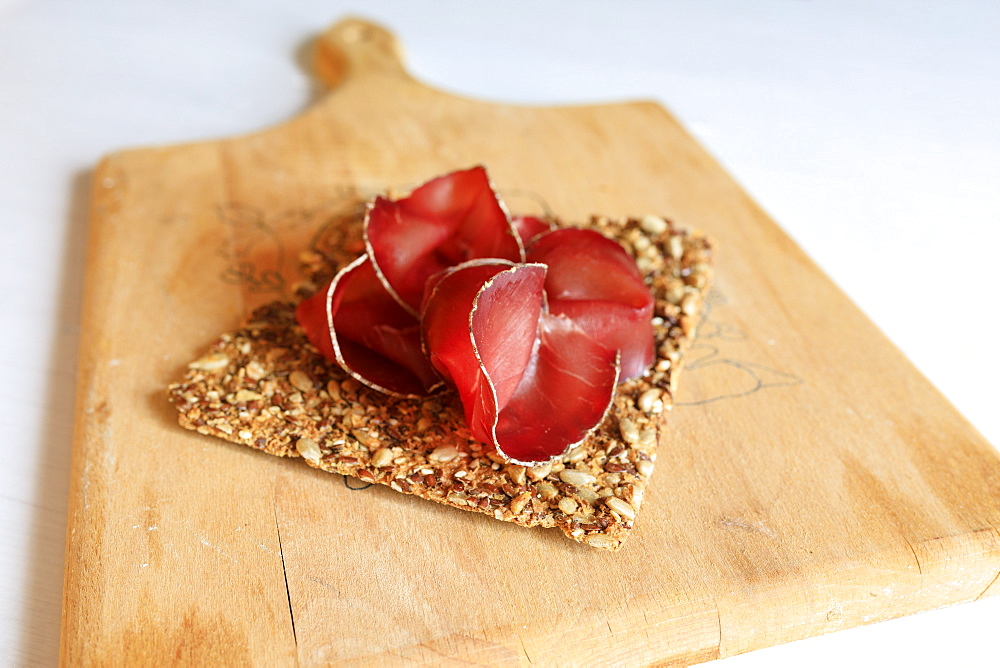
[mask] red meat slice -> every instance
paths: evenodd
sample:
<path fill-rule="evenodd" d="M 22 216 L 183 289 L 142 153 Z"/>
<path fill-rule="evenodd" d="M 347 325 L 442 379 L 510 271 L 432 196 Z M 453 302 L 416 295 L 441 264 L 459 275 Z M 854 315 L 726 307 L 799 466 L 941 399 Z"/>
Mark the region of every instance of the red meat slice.
<path fill-rule="evenodd" d="M 416 315 L 421 304 L 425 283 L 430 276 L 446 268 L 476 258 L 495 258 L 523 262 L 523 248 L 510 220 L 492 188 L 484 168 L 480 166 L 436 178 L 418 187 L 407 197 L 396 201 L 381 197 L 376 198 L 368 213 L 365 224 L 366 245 L 376 271 L 389 292 L 407 310 Z"/>
<path fill-rule="evenodd" d="M 362 256 L 339 272 L 327 287 L 297 306 L 296 316 L 307 337 L 326 358 L 336 362 L 355 378 L 374 389 L 390 394 L 408 396 L 424 396 L 441 383 L 421 348 L 419 322 L 392 298 L 379 280 L 367 256 Z"/>
<path fill-rule="evenodd" d="M 458 266 L 433 279 L 421 318 L 425 346 L 436 369 L 457 387 L 472 436 L 496 447 L 498 453 L 512 461 L 528 465 L 547 461 L 566 452 L 600 423 L 611 401 L 617 381 L 616 352 L 600 344 L 568 319 L 550 314 L 545 309 L 544 289 L 546 270 L 543 265 L 480 261 Z"/>
<path fill-rule="evenodd" d="M 516 216 L 512 216 L 511 220 L 523 246 L 527 247 L 530 241 L 536 236 L 545 232 L 555 229 L 554 224 L 549 220 L 533 216 L 520 215 Z"/>
<path fill-rule="evenodd" d="M 527 247 L 526 256 L 529 262 L 548 265 L 545 287 L 549 311 L 572 319 L 579 327 L 606 346 L 621 353 L 621 380 L 641 376 L 655 358 L 652 322 L 654 300 L 634 261 L 619 244 L 594 231 L 567 228 L 551 231 L 535 237 Z"/>
<path fill-rule="evenodd" d="M 513 461 L 527 465 L 534 465 L 561 456 L 584 439 L 599 425 L 611 404 L 618 381 L 619 367 L 617 353 L 593 339 L 568 318 L 545 312 L 539 321 L 539 346 L 515 393 L 498 416 L 495 440 L 498 451 Z"/>

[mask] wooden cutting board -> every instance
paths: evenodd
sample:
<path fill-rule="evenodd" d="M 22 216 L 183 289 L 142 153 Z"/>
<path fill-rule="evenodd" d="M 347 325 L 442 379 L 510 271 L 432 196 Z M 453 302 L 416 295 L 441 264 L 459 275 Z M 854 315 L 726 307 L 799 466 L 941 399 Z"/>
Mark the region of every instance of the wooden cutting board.
<path fill-rule="evenodd" d="M 561 108 L 515 107 L 464 99 L 426 87 L 404 72 L 393 37 L 377 26 L 350 19 L 335 26 L 316 43 L 316 71 L 332 91 L 297 118 L 260 133 L 212 142 L 123 152 L 107 157 L 95 171 L 71 495 L 62 637 L 62 662 L 122 664 L 491 664 L 694 663 L 1000 592 L 1000 457 L 665 110 L 649 102 Z M 290 293 L 298 253 L 321 226 L 362 196 L 483 163 L 513 210 L 531 212 L 547 207 L 568 219 L 655 212 L 710 234 L 717 242 L 717 283 L 696 344 L 689 357 L 650 488 L 632 537 L 621 552 L 607 553 L 570 542 L 557 531 L 516 527 L 345 479 L 180 429 L 164 389 L 222 332 L 233 329 L 250 307 Z"/>

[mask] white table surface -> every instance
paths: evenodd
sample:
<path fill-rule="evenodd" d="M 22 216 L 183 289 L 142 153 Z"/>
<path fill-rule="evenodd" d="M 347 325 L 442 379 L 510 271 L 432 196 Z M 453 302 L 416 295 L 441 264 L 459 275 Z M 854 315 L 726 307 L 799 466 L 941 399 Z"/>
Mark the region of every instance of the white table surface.
<path fill-rule="evenodd" d="M 1000 268 L 1000 2 L 831 1 L 667 2 L 382 2 L 303 1 L 48 2 L 0 0 L 0 227 L 3 231 L 0 373 L 0 665 L 52 665 L 57 658 L 89 171 L 102 154 L 126 147 L 204 139 L 252 130 L 290 118 L 308 104 L 315 89 L 300 55 L 313 35 L 347 13 L 376 19 L 399 35 L 411 70 L 424 81 L 471 96 L 522 103 L 565 103 L 655 98 L 670 108 L 725 166 L 993 444 L 1000 444 L 1000 348 L 997 344 Z M 997 665 L 1000 596 L 734 657 L 723 666 Z"/>

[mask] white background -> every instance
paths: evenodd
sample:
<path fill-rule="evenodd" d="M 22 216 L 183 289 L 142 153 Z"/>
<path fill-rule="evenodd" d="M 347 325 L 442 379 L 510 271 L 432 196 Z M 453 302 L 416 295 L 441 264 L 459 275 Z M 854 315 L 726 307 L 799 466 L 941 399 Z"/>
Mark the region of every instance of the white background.
<path fill-rule="evenodd" d="M 672 111 L 993 444 L 1000 444 L 1000 354 L 996 346 L 1000 274 L 1000 3 L 887 1 L 607 2 L 242 2 L 40 2 L 0 0 L 0 299 L 0 425 L 0 665 L 52 665 L 57 655 L 81 282 L 84 266 L 88 171 L 102 154 L 127 147 L 211 138 L 254 130 L 289 118 L 308 105 L 316 91 L 301 55 L 314 35 L 347 13 L 376 19 L 397 33 L 417 78 L 468 96 L 522 103 L 567 103 L 655 98 Z M 727 660 L 726 666 L 997 665 L 1000 597 L 759 651 Z"/>

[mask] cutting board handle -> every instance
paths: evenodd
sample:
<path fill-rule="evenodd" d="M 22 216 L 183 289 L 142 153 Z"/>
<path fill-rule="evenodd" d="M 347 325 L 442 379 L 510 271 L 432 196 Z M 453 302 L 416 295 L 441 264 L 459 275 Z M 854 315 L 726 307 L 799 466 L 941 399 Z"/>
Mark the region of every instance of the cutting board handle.
<path fill-rule="evenodd" d="M 347 18 L 335 24 L 317 39 L 314 52 L 314 68 L 319 80 L 331 89 L 340 86 L 346 78 L 379 74 L 410 78 L 404 67 L 400 47 L 394 35 L 384 28 L 360 18 Z"/>

